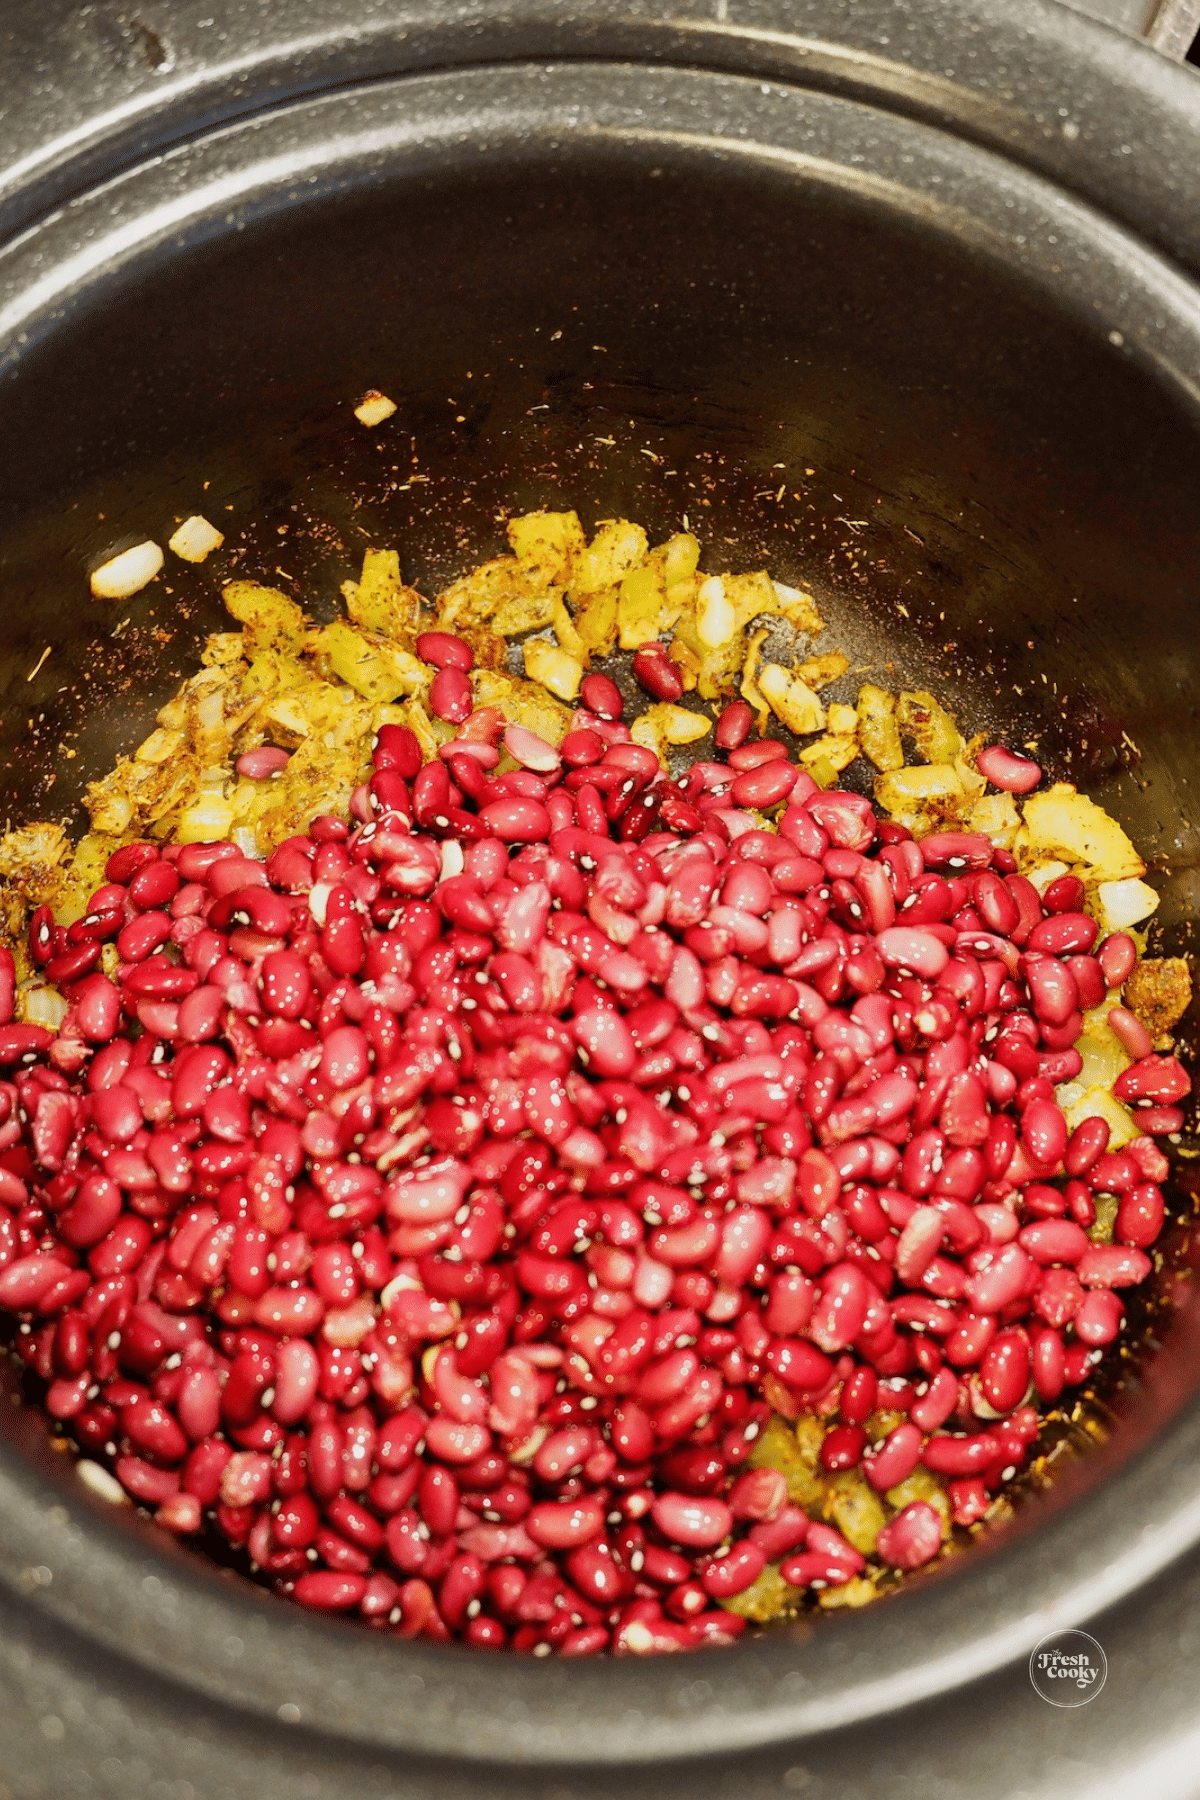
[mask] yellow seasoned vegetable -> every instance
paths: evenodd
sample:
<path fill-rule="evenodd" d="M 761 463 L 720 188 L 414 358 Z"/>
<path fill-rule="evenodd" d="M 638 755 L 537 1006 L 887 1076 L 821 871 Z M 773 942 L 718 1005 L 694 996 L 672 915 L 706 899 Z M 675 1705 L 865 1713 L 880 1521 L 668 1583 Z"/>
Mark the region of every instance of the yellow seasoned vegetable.
<path fill-rule="evenodd" d="M 772 580 L 771 584 L 775 599 L 775 606 L 771 609 L 787 620 L 798 633 L 811 637 L 817 636 L 824 628 L 824 623 L 811 596 L 806 592 Z"/>
<path fill-rule="evenodd" d="M 618 590 L 617 611 L 620 647 L 634 650 L 665 635 L 675 627 L 685 607 L 693 600 L 697 586 L 695 574 L 699 556 L 699 543 L 689 532 L 675 537 L 649 554 L 643 562 L 624 576 Z"/>
<path fill-rule="evenodd" d="M 786 1479 L 790 1501 L 812 1513 L 819 1510 L 824 1496 L 826 1483 L 818 1469 L 819 1448 L 824 1434 L 818 1422 L 807 1415 L 797 1421 L 797 1429 L 805 1428 L 802 1442 L 783 1419 L 776 1416 L 771 1419 L 753 1447 L 748 1461 L 751 1468 L 769 1467 L 778 1470 Z M 815 1447 L 811 1428 L 815 1426 Z"/>
<path fill-rule="evenodd" d="M 580 663 L 581 667 L 586 667 L 590 659 L 589 647 L 582 638 L 561 596 L 555 593 L 551 598 L 550 621 L 561 649 Z"/>
<path fill-rule="evenodd" d="M 550 644 L 543 639 L 531 639 L 524 645 L 524 662 L 527 675 L 547 688 L 561 700 L 572 701 L 578 693 L 583 674 L 582 662 L 562 649 Z"/>
<path fill-rule="evenodd" d="M 585 551 L 586 539 L 577 514 L 572 511 L 563 513 L 537 512 L 515 517 L 508 522 L 507 533 L 512 550 L 518 561 L 536 569 L 549 587 L 564 588 L 570 583 L 576 559 Z"/>
<path fill-rule="evenodd" d="M 1103 932 L 1125 931 L 1144 922 L 1159 906 L 1159 896 L 1145 882 L 1135 878 L 1100 882 L 1095 892 L 1093 910 Z"/>
<path fill-rule="evenodd" d="M 1190 1005 L 1192 996 L 1192 979 L 1186 958 L 1144 958 L 1135 967 L 1125 984 L 1124 1001 L 1157 1040 L 1173 1030 Z"/>
<path fill-rule="evenodd" d="M 807 659 L 795 667 L 795 674 L 816 692 L 844 675 L 849 670 L 849 658 L 840 651 L 826 653 Z"/>
<path fill-rule="evenodd" d="M 40 892 L 53 881 L 70 848 L 68 837 L 62 825 L 48 823 L 34 823 L 9 832 L 0 839 L 0 876 L 32 895 Z"/>
<path fill-rule="evenodd" d="M 780 1573 L 778 1564 L 768 1564 L 756 1581 L 741 1593 L 720 1602 L 726 1610 L 756 1623 L 765 1623 L 795 1610 L 802 1597 L 802 1591 L 793 1587 L 785 1581 Z"/>
<path fill-rule="evenodd" d="M 524 679 L 498 671 L 477 671 L 473 678 L 475 704 L 477 708 L 497 707 L 509 722 L 524 725 L 548 742 L 558 744 L 569 728 L 570 711 L 537 681 Z M 532 640 L 525 648 L 529 649 L 542 640 Z M 553 646 L 543 645 L 544 649 L 553 651 Z"/>
<path fill-rule="evenodd" d="M 641 526 L 623 519 L 604 523 L 587 547 L 575 556 L 570 584 L 571 598 L 576 599 L 620 583 L 628 573 L 645 559 L 648 546 L 647 535 Z"/>
<path fill-rule="evenodd" d="M 825 710 L 815 693 L 801 680 L 778 664 L 768 663 L 760 668 L 757 675 L 757 686 L 775 714 L 786 727 L 798 735 L 806 735 L 823 730 L 826 722 Z"/>
<path fill-rule="evenodd" d="M 584 649 L 591 655 L 604 656 L 610 655 L 616 646 L 618 629 L 618 591 L 616 587 L 610 587 L 584 597 L 578 604 L 574 624 Z"/>
<path fill-rule="evenodd" d="M 831 730 L 799 750 L 800 764 L 811 771 L 822 786 L 834 785 L 824 777 L 830 769 L 835 775 L 846 768 L 860 754 L 857 735 L 839 733 Z M 819 766 L 821 774 L 814 773 Z"/>
<path fill-rule="evenodd" d="M 872 684 L 864 684 L 858 696 L 858 735 L 864 753 L 882 773 L 897 770 L 903 765 L 904 758 L 896 717 L 896 699 L 894 695 Z"/>
<path fill-rule="evenodd" d="M 886 1520 L 882 1503 L 859 1469 L 854 1469 L 830 1478 L 823 1506 L 824 1516 L 831 1521 L 853 1547 L 866 1557 L 873 1554 L 877 1537 Z"/>
<path fill-rule="evenodd" d="M 1078 793 L 1071 784 L 1058 783 L 1047 791 L 1030 794 L 1023 805 L 1023 824 L 1014 841 L 1013 850 L 1021 867 L 1056 857 L 1079 872 L 1083 881 L 1114 882 L 1144 875 L 1145 866 L 1122 827 L 1090 799 Z"/>
<path fill-rule="evenodd" d="M 342 589 L 350 619 L 365 630 L 390 639 L 410 650 L 414 649 L 416 636 L 423 627 L 423 604 L 421 596 L 401 581 L 398 553 L 394 550 L 369 550 L 365 553 L 361 578 L 358 583 L 346 582 Z"/>
<path fill-rule="evenodd" d="M 419 694 L 430 682 L 430 670 L 415 655 L 384 639 L 374 637 L 343 621 L 335 621 L 321 632 L 316 640 L 317 653 L 326 659 L 332 672 L 364 698 L 376 704 L 385 704 L 401 696 Z"/>
<path fill-rule="evenodd" d="M 994 845 L 1010 849 L 1020 824 L 1020 817 L 1013 796 L 1009 793 L 1001 793 L 977 799 L 963 817 L 964 828 L 987 836 Z"/>
<path fill-rule="evenodd" d="M 707 715 L 669 703 L 662 703 L 650 707 L 635 720 L 631 728 L 632 741 L 654 750 L 663 759 L 668 747 L 696 742 L 712 730 L 712 721 Z"/>
<path fill-rule="evenodd" d="M 909 765 L 882 775 L 876 784 L 876 792 L 885 810 L 892 812 L 902 805 L 916 806 L 961 796 L 963 791 L 960 776 L 951 764 Z"/>
<path fill-rule="evenodd" d="M 947 711 L 925 690 L 900 693 L 897 705 L 897 721 L 902 731 L 912 739 L 924 760 L 930 763 L 952 763 L 963 752 L 964 744 L 953 714 Z"/>
<path fill-rule="evenodd" d="M 225 586 L 221 593 L 227 611 L 242 624 L 246 650 L 255 655 L 259 650 L 278 650 L 287 653 L 295 653 L 303 642 L 307 628 L 303 612 L 294 602 L 277 590 L 248 581 L 236 581 Z"/>

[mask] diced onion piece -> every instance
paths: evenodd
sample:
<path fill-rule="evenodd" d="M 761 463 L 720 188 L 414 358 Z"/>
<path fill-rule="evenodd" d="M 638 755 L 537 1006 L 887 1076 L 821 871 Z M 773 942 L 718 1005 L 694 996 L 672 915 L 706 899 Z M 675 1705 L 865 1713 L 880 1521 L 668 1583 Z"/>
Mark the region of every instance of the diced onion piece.
<path fill-rule="evenodd" d="M 117 554 L 91 573 L 90 584 L 92 593 L 96 598 L 113 600 L 126 598 L 141 590 L 160 572 L 165 557 L 160 546 L 150 539 Z"/>
<path fill-rule="evenodd" d="M 712 727 L 712 720 L 706 715 L 665 701 L 651 710 L 661 722 L 663 734 L 668 744 L 681 745 L 694 742 L 708 734 Z"/>
<path fill-rule="evenodd" d="M 1101 883 L 1097 888 L 1098 918 L 1102 930 L 1108 932 L 1122 931 L 1145 921 L 1159 906 L 1159 897 L 1149 885 L 1135 877 L 1121 880 Z"/>
<path fill-rule="evenodd" d="M 193 515 L 184 520 L 169 540 L 168 548 L 181 559 L 198 564 L 224 543 L 224 535 L 201 515 Z"/>
<path fill-rule="evenodd" d="M 382 423 L 397 411 L 396 403 L 379 391 L 373 389 L 366 392 L 354 410 L 356 418 L 365 426 L 372 427 Z"/>
<path fill-rule="evenodd" d="M 58 1031 L 68 1010 L 68 1002 L 55 987 L 40 982 L 18 991 L 16 1014 L 23 1023 L 39 1026 L 52 1031 Z"/>
<path fill-rule="evenodd" d="M 702 644 L 709 648 L 719 648 L 732 641 L 737 625 L 737 618 L 733 607 L 726 596 L 724 584 L 720 577 L 711 577 L 702 583 L 697 597 L 696 620 L 697 634 Z"/>
<path fill-rule="evenodd" d="M 1040 894 L 1044 894 L 1051 885 L 1062 876 L 1070 873 L 1069 865 L 1062 861 L 1052 860 L 1038 865 L 1028 870 L 1026 877 Z"/>

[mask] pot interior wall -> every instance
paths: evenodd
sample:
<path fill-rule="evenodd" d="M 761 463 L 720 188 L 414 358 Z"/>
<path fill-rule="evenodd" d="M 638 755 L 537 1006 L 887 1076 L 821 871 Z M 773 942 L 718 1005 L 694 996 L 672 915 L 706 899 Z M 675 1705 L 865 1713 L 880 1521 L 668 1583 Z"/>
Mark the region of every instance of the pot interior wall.
<path fill-rule="evenodd" d="M 276 583 L 326 614 L 368 545 L 399 544 L 407 576 L 424 587 L 504 548 L 504 512 L 575 505 L 587 524 L 624 513 L 662 535 L 689 519 L 709 568 L 762 566 L 815 591 L 858 681 L 929 686 L 957 706 L 964 724 L 1039 744 L 1042 760 L 1117 814 L 1163 879 L 1162 942 L 1178 949 L 1196 910 L 1197 652 L 1193 599 L 1200 560 L 1196 416 L 1149 368 L 996 262 L 890 216 L 879 206 L 782 175 L 742 173 L 682 156 L 649 168 L 632 157 L 505 161 L 311 204 L 167 258 L 125 294 L 66 322 L 0 386 L 0 430 L 12 464 L 0 501 L 0 572 L 7 604 L 0 664 L 0 810 L 12 820 L 71 810 L 87 780 L 135 745 L 221 615 L 215 592 L 228 569 Z M 134 601 L 104 609 L 88 598 L 86 568 L 123 540 L 165 537 L 192 510 L 220 524 L 233 554 L 195 571 L 175 562 Z M 392 395 L 400 410 L 381 430 L 365 432 L 349 408 L 368 386 Z"/>

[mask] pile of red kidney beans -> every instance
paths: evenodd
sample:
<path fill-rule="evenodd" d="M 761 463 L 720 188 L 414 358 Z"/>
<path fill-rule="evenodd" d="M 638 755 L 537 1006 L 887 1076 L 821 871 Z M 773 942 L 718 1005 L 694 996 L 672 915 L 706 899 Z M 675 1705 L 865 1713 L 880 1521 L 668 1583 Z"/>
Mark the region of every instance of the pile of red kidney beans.
<path fill-rule="evenodd" d="M 847 1583 L 865 1560 L 839 1533 L 791 1504 L 783 1474 L 748 1463 L 771 1412 L 824 1419 L 823 1470 L 856 1469 L 882 1494 L 923 1465 L 946 1479 L 955 1522 L 974 1523 L 1026 1459 L 1044 1408 L 1087 1379 L 1124 1324 L 1121 1292 L 1149 1274 L 1168 1163 L 1152 1139 L 1180 1130 L 1189 1077 L 1121 1007 L 1112 1021 L 1135 1060 L 1115 1085 L 1144 1134 L 1115 1152 L 1097 1118 L 1069 1133 L 1054 1088 L 1079 1072 L 1080 1016 L 1126 979 L 1137 953 L 1128 936 L 1098 937 L 1072 876 L 1039 893 L 985 837 L 955 830 L 916 841 L 855 793 L 821 790 L 776 741 L 750 742 L 750 708 L 729 706 L 716 726 L 720 751 L 676 781 L 628 734 L 615 684 L 594 674 L 560 747 L 448 694 L 457 737 L 424 767 L 413 735 L 385 726 L 348 819 L 324 816 L 259 862 L 229 843 L 127 845 L 113 855 L 85 916 L 65 929 L 42 907 L 29 927 L 33 957 L 70 1002 L 60 1033 L 13 1022 L 13 961 L 0 965 L 0 1299 L 50 1414 L 172 1533 L 218 1532 L 297 1602 L 398 1632 L 548 1655 L 660 1650 L 732 1641 L 746 1621 L 722 1608 L 773 1563 L 800 1589 Z M 938 1511 L 915 1500 L 879 1534 L 876 1561 L 911 1570 L 940 1551 Z M 1002 751 L 990 766 L 1016 792 L 1038 780 L 1036 766 Z M 1112 1244 L 1089 1240 L 1098 1193 L 1120 1197 Z M 866 1421 L 884 1409 L 902 1420 L 872 1446 Z M 518 768 L 496 774 L 501 734 Z M 746 809 L 778 808 L 775 832 Z"/>

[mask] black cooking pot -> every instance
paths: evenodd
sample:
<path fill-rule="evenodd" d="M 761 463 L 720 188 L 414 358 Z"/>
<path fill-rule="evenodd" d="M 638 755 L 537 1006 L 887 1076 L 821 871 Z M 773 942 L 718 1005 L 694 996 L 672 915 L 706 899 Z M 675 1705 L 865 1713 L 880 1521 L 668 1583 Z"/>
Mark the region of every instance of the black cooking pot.
<path fill-rule="evenodd" d="M 9 244 L 0 253 L 0 533 L 3 810 L 14 820 L 68 810 L 87 779 L 137 742 L 218 619 L 212 575 L 180 567 L 112 611 L 89 600 L 86 569 L 104 553 L 201 510 L 245 550 L 239 568 L 297 589 L 319 614 L 370 544 L 398 544 L 411 579 L 435 583 L 503 546 L 502 510 L 575 504 L 587 521 L 625 513 L 661 535 L 688 517 L 711 566 L 768 567 L 821 593 L 834 641 L 883 681 L 933 687 L 976 726 L 1024 743 L 1123 821 L 1162 879 L 1161 943 L 1186 948 L 1196 906 L 1200 533 L 1200 88 L 1194 75 L 1053 4 L 870 0 L 678 7 L 312 4 L 72 7 L 20 0 L 0 140 Z M 0 1452 L 0 1796 L 150 1800 L 651 1796 L 1074 1796 L 1199 1793 L 1192 1659 L 1200 1594 L 1200 1333 L 1182 1240 L 1144 1331 L 1166 1341 L 1117 1384 L 1112 1440 L 987 1546 L 879 1608 L 683 1659 L 545 1663 L 395 1642 L 303 1615 L 91 1498 L 30 1410 L 6 1408 Z M 1109 1659 L 1103 1694 L 1076 1710 L 1045 1704 L 1026 1672 L 1036 1642 L 1084 1624 Z M 397 400 L 395 419 L 366 433 L 349 409 L 368 386 Z"/>

